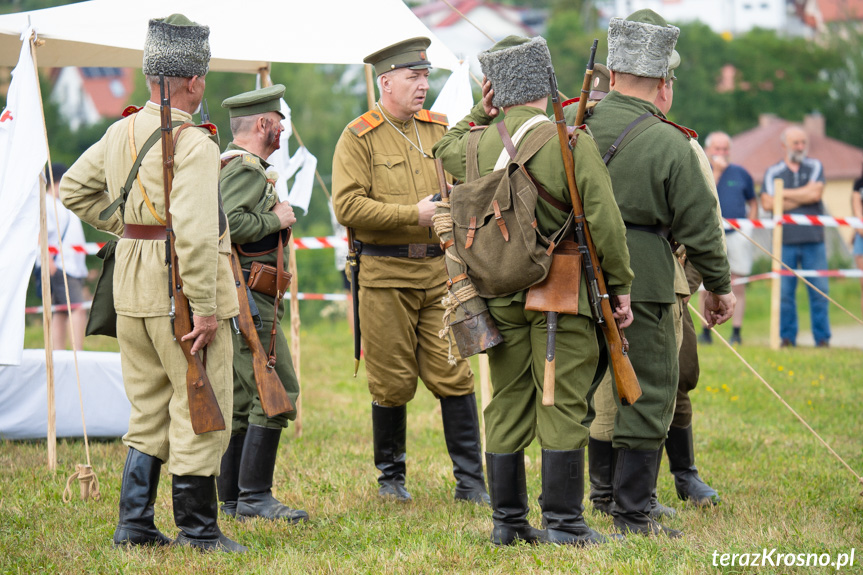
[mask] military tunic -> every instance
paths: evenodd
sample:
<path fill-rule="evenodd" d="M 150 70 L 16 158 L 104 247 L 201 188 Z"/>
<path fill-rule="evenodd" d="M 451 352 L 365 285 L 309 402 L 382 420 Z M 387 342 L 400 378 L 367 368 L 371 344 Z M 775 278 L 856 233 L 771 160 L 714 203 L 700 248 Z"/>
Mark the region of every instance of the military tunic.
<path fill-rule="evenodd" d="M 168 279 L 164 241 L 121 239 L 117 245 L 113 288 L 118 319 L 117 327 L 125 389 L 132 406 L 128 433 L 124 437 L 124 444 L 167 462 L 171 474 L 207 476 L 218 475 L 221 456 L 229 440 L 228 431 L 195 435 L 190 422 L 185 378 L 187 365 L 179 345 L 173 339 L 169 317 Z M 218 147 L 203 129 L 186 129 L 180 136 L 175 149 L 173 190 L 170 204 L 180 273 L 193 313 L 220 319 L 217 335 L 207 348 L 207 373 L 223 415 L 232 413 L 231 366 L 232 347 L 228 319 L 239 312 L 230 267 L 230 233 L 219 233 Z M 85 221 L 99 229 L 122 236 L 124 224 L 163 225 L 165 213 L 161 150 L 158 143 L 146 154 L 122 215 L 119 209 L 106 221 L 99 220 L 99 213 L 118 197 L 140 147 L 160 125 L 159 106 L 149 101 L 142 110 L 111 125 L 105 135 L 75 162 L 61 181 L 61 196 L 65 205 Z M 171 120 L 189 122 L 192 116 L 174 108 Z"/>
<path fill-rule="evenodd" d="M 446 293 L 445 283 L 447 279 L 443 257 L 413 258 L 361 255 L 359 277 L 359 311 L 369 388 L 374 401 L 385 407 L 402 406 L 415 395 L 418 375 L 436 397 L 463 396 L 474 392 L 473 375 L 467 363 L 460 358 L 455 367 L 447 363 L 448 345 L 438 337 L 444 310 L 441 300 Z M 339 223 L 354 229 L 357 241 L 373 245 L 440 244 L 431 228 L 419 227 L 418 201 L 437 192 L 438 186 L 430 148 L 447 131 L 445 126 L 424 110 L 406 122 L 391 115 L 379 104 L 374 109 L 351 123 L 343 132 L 336 147 L 333 163 L 333 207 Z"/>
<path fill-rule="evenodd" d="M 270 166 L 265 160 L 232 143 L 226 147 L 226 152 L 240 151 L 244 153 L 230 160 L 220 173 L 220 187 L 226 214 L 231 231 L 232 240 L 250 254 L 276 247 L 281 225 L 278 216 L 271 210 L 279 200 L 273 184 L 268 178 L 266 171 Z M 241 334 L 233 333 L 233 349 L 234 401 L 232 434 L 245 433 L 249 424 L 272 428 L 287 427 L 288 421 L 296 418 L 296 411 L 267 418 L 261 405 L 253 370 L 252 353 Z M 295 402 L 299 395 L 299 387 L 288 343 L 280 324 L 276 334 L 275 350 L 277 359 L 275 369 L 291 400 Z M 256 330 L 264 350 L 269 349 L 273 322 L 275 315 L 275 297 L 253 291 L 252 295 L 260 315 L 261 327 Z M 252 256 L 239 255 L 241 267 L 246 271 L 254 260 L 270 266 L 277 266 L 277 250 L 267 254 Z M 283 269 L 288 270 L 289 248 L 285 245 L 283 255 Z M 283 300 L 279 305 L 278 314 L 279 324 L 284 315 L 286 306 Z"/>
<path fill-rule="evenodd" d="M 541 404 L 546 347 L 546 320 L 542 313 L 523 309 L 526 290 L 506 297 L 488 300 L 489 310 L 505 341 L 488 350 L 494 396 L 485 411 L 487 451 L 494 453 L 513 453 L 526 448 L 536 435 L 544 449 L 571 450 L 585 447 L 589 430 L 581 424 L 587 411 L 586 396 L 599 358 L 599 349 L 586 291 L 587 281 L 582 276 L 578 315 L 559 315 L 556 355 L 555 404 L 549 408 Z M 573 153 L 577 184 L 590 230 L 610 293 L 617 295 L 629 294 L 632 279 L 622 220 L 614 202 L 610 180 L 592 138 L 581 131 Z M 446 170 L 458 178 L 465 178 L 467 143 L 470 124 L 487 125 L 492 122 L 480 103 L 434 147 L 435 156 L 441 159 Z M 555 199 L 571 205 L 558 139 L 554 138 L 526 163 L 528 171 Z M 486 129 L 479 142 L 478 157 L 480 176 L 490 174 L 504 146 L 496 129 Z M 568 215 L 540 199 L 536 211 L 538 227 L 546 236 L 560 228 Z M 545 111 L 531 107 L 515 106 L 506 113 L 504 121 L 510 134 L 514 134 L 519 126 Z"/>
<path fill-rule="evenodd" d="M 608 166 L 621 215 L 627 224 L 669 228 L 674 239 L 685 245 L 691 262 L 702 275 L 707 290 L 720 294 L 730 293 L 730 277 L 721 228 L 704 222 L 716 222 L 715 200 L 701 171 L 697 151 L 690 146 L 689 136 L 671 124 L 659 123 L 645 130 L 617 153 Z M 628 229 L 626 234 L 635 274 L 632 290 L 634 322 L 626 331 L 630 346 L 629 355 L 643 391 L 642 397 L 633 405 L 619 409 L 615 419 L 614 446 L 635 450 L 655 450 L 661 446 L 672 418 L 678 386 L 678 346 L 673 305 L 679 303 L 675 290 L 675 259 L 666 238 L 648 231 Z M 601 151 L 607 150 L 627 125 L 645 112 L 661 115 L 656 105 L 612 90 L 596 107 L 587 122 Z"/>

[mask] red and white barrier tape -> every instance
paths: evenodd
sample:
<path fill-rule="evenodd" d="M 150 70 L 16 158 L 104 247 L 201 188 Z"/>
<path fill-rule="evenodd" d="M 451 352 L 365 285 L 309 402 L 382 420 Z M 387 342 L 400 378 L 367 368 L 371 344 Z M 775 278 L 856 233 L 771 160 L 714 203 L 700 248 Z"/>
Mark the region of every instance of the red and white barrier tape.
<path fill-rule="evenodd" d="M 863 219 L 854 217 L 844 218 L 837 218 L 829 216 L 812 215 L 785 214 L 780 220 L 766 219 L 761 219 L 755 220 L 739 218 L 728 218 L 724 219 L 726 229 L 738 228 L 745 229 L 773 229 L 779 221 L 784 225 L 818 226 L 831 227 L 851 227 L 857 229 L 863 229 Z"/>
<path fill-rule="evenodd" d="M 863 270 L 857 269 L 848 269 L 846 270 L 795 270 L 798 275 L 804 277 L 852 278 L 858 278 L 863 277 Z M 738 278 L 731 283 L 737 285 L 749 283 L 756 281 L 775 278 L 781 276 L 793 276 L 794 274 L 788 270 L 784 269 L 777 272 L 769 272 Z"/>
<path fill-rule="evenodd" d="M 347 301 L 347 294 L 327 294 L 305 293 L 301 292 L 297 294 L 299 300 L 330 301 Z M 90 309 L 93 302 L 87 301 L 69 306 L 63 305 L 54 305 L 51 309 L 52 313 L 66 312 L 68 307 L 74 310 L 79 308 Z M 25 307 L 25 313 L 30 314 L 43 313 L 44 306 Z M 291 294 L 287 293 L 284 299 L 291 299 Z"/>
<path fill-rule="evenodd" d="M 347 238 L 336 236 L 326 236 L 322 237 L 312 237 L 294 238 L 295 249 L 299 250 L 308 249 L 328 249 L 335 248 L 338 244 L 347 242 Z M 87 243 L 80 245 L 65 246 L 72 251 L 88 255 L 96 255 L 104 243 L 87 242 Z M 57 246 L 49 246 L 49 251 L 52 255 L 56 255 L 60 252 Z"/>

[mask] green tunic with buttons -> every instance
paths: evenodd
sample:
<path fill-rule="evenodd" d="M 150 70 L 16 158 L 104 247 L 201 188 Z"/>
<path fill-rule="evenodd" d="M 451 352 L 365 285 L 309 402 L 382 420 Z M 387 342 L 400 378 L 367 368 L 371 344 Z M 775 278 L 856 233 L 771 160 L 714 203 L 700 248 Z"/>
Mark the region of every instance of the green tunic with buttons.
<path fill-rule="evenodd" d="M 646 129 L 621 148 L 608 164 L 616 200 L 626 224 L 669 229 L 673 238 L 686 246 L 689 260 L 702 275 L 706 289 L 717 294 L 730 293 L 730 274 L 723 243 L 722 230 L 716 226 L 715 200 L 701 170 L 696 152 L 689 142 L 691 136 L 687 130 L 663 121 Z M 642 396 L 634 405 L 619 408 L 615 421 L 614 446 L 635 450 L 653 450 L 659 448 L 666 435 L 673 414 L 678 382 L 678 356 L 672 305 L 676 302 L 675 285 L 675 259 L 665 236 L 638 229 L 628 229 L 626 233 L 635 278 L 632 287 L 634 323 L 625 331 L 630 345 L 629 355 L 643 392 Z M 605 152 L 630 123 L 645 112 L 662 116 L 655 104 L 613 90 L 595 108 L 587 123 L 601 152 Z M 567 110 L 567 118 L 571 123 L 575 110 Z"/>
<path fill-rule="evenodd" d="M 254 261 L 273 266 L 277 265 L 276 246 L 281 225 L 278 217 L 272 210 L 278 200 L 273 181 L 268 178 L 266 171 L 270 166 L 266 161 L 231 142 L 222 157 L 235 152 L 220 172 L 220 187 L 233 242 L 238 246 L 241 267 L 246 271 Z M 286 427 L 289 420 L 296 419 L 296 411 L 268 418 L 262 409 L 253 371 L 252 354 L 242 335 L 233 333 L 234 408 L 233 413 L 232 434 L 245 433 L 249 424 L 273 428 Z M 299 394 L 299 387 L 287 340 L 281 328 L 281 320 L 285 312 L 285 302 L 280 302 L 277 315 L 275 309 L 275 297 L 253 291 L 252 295 L 260 314 L 261 324 L 256 331 L 265 350 L 269 349 L 274 316 L 278 315 L 279 325 L 275 335 L 276 371 L 291 400 L 295 402 Z M 288 269 L 289 250 L 286 244 L 283 253 L 283 268 Z M 262 255 L 244 255 L 268 250 L 274 250 Z"/>
<path fill-rule="evenodd" d="M 581 423 L 587 411 L 586 396 L 599 359 L 599 347 L 587 297 L 586 281 L 582 275 L 578 315 L 559 315 L 556 348 L 555 405 L 547 407 L 541 404 L 546 347 L 546 320 L 541 312 L 524 310 L 526 291 L 488 301 L 489 309 L 505 341 L 488 350 L 494 397 L 485 411 L 487 451 L 494 453 L 513 453 L 523 449 L 537 436 L 543 449 L 570 450 L 582 448 L 587 443 L 588 431 Z M 616 295 L 629 294 L 632 280 L 623 222 L 614 201 L 609 177 L 595 144 L 587 133 L 580 131 L 573 153 L 577 184 L 590 230 L 610 293 Z M 471 124 L 488 125 L 492 121 L 480 103 L 434 147 L 435 157 L 440 158 L 446 170 L 459 179 L 465 178 L 467 143 Z M 554 138 L 526 163 L 527 170 L 556 200 L 571 205 L 558 139 Z M 478 143 L 478 165 L 481 177 L 490 173 L 504 148 L 497 129 L 486 129 Z M 561 227 L 568 215 L 540 199 L 536 209 L 538 229 L 547 236 Z M 544 116 L 544 110 L 526 106 L 510 108 L 503 120 L 509 133 L 513 135 L 521 125 L 537 116 Z"/>

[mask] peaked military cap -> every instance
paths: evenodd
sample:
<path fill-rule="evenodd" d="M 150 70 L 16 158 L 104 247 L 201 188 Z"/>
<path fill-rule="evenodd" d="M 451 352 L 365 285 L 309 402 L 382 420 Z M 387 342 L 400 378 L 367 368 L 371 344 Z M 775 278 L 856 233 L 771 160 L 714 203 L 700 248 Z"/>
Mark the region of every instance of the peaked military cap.
<path fill-rule="evenodd" d="M 431 64 L 427 57 L 426 51 L 431 42 L 430 38 L 422 37 L 415 37 L 388 46 L 364 58 L 364 62 L 374 66 L 376 74 L 380 75 L 392 70 L 402 68 L 409 68 L 414 70 L 431 68 Z"/>
<path fill-rule="evenodd" d="M 285 116 L 280 112 L 280 100 L 283 96 L 286 89 L 284 85 L 276 84 L 272 86 L 239 94 L 225 99 L 221 104 L 223 108 L 229 109 L 229 118 L 257 115 L 272 111 L 278 113 L 284 120 Z"/>
<path fill-rule="evenodd" d="M 608 56 L 607 65 L 610 70 L 642 77 L 655 78 L 667 78 L 669 65 L 675 45 L 680 33 L 680 29 L 667 23 L 659 14 L 649 9 L 643 9 L 635 12 L 625 19 L 619 18 L 612 18 L 609 24 L 608 35 Z"/>
<path fill-rule="evenodd" d="M 161 73 L 167 76 L 186 78 L 207 75 L 211 53 L 209 43 L 209 27 L 195 23 L 182 14 L 174 14 L 166 18 L 150 20 L 143 53 L 143 63 L 142 70 L 145 75 L 157 75 Z"/>
<path fill-rule="evenodd" d="M 604 65 L 600 63 L 595 63 L 593 73 L 589 95 L 590 102 L 594 100 L 598 101 L 605 97 L 610 90 L 610 74 L 608 68 Z"/>

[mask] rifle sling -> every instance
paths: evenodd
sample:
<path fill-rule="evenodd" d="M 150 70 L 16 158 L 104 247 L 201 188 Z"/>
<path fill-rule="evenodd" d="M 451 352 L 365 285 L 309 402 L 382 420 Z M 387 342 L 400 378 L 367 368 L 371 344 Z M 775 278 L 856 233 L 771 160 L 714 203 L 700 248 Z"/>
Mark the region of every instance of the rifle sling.
<path fill-rule="evenodd" d="M 620 134 L 614 142 L 609 148 L 603 157 L 604 164 L 608 165 L 615 155 L 624 147 L 647 128 L 662 121 L 653 114 L 649 112 L 645 112 L 629 124 Z M 649 118 L 653 118 L 655 120 L 643 125 L 639 130 L 635 131 L 636 127 Z"/>
<path fill-rule="evenodd" d="M 122 215 L 126 201 L 134 183 L 143 160 L 147 153 L 160 138 L 161 127 L 159 127 L 150 136 L 140 150 L 123 187 L 119 196 L 105 209 L 99 215 L 99 220 L 104 221 L 108 220 L 119 207 Z M 183 121 L 173 121 L 172 128 L 182 125 Z"/>

